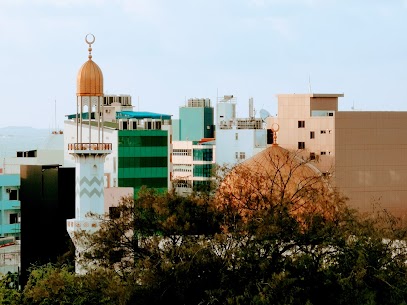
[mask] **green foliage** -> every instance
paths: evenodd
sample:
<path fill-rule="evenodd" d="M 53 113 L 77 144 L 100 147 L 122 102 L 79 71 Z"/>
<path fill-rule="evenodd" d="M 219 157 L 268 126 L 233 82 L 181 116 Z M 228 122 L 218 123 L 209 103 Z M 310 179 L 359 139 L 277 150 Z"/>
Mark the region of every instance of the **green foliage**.
<path fill-rule="evenodd" d="M 83 276 L 76 275 L 69 267 L 65 266 L 59 267 L 49 264 L 39 267 L 33 268 L 30 274 L 29 280 L 23 291 L 23 304 L 36 304 L 40 305 L 55 304 L 73 304 L 77 305 L 88 304 L 126 304 L 126 299 L 129 297 L 126 289 L 114 273 L 106 271 L 101 271 L 91 272 Z"/>
<path fill-rule="evenodd" d="M 6 275 L 1 276 L 0 281 L 0 304 L 9 305 L 14 305 L 21 304 L 21 294 L 18 290 L 18 282 L 17 278 L 18 276 L 17 274 L 8 272 Z"/>
<path fill-rule="evenodd" d="M 369 215 L 361 215 L 347 206 L 345 200 L 333 190 L 328 188 L 321 190 L 312 188 L 305 204 L 296 196 L 285 197 L 289 190 L 270 192 L 270 198 L 265 192 L 259 191 L 259 196 L 248 193 L 247 198 L 239 197 L 239 204 L 233 204 L 234 197 L 219 199 L 219 194 L 193 194 L 188 197 L 180 197 L 174 193 L 158 194 L 151 190 L 143 189 L 136 199 L 124 198 L 111 219 L 102 218 L 101 230 L 92 235 L 83 233 L 80 237 L 91 246 L 87 254 L 82 257 L 82 263 L 96 269 L 78 277 L 69 267 L 48 265 L 33 269 L 28 283 L 21 295 L 17 292 L 1 296 L 11 304 L 17 300 L 22 304 L 229 304 L 237 305 L 244 304 L 332 305 L 373 304 L 407 304 L 407 261 L 406 230 L 401 221 L 381 210 Z M 321 186 L 324 182 L 313 180 L 313 186 Z M 1 291 L 9 289 L 4 283 Z M 299 208 L 295 208 L 298 203 L 304 204 Z"/>

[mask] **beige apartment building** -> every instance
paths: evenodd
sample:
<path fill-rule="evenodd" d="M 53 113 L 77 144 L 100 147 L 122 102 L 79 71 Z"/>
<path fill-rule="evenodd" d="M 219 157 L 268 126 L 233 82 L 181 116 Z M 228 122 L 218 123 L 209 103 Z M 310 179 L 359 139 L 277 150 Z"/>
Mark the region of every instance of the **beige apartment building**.
<path fill-rule="evenodd" d="M 268 129 L 279 129 L 277 133 L 277 142 L 283 148 L 299 150 L 305 158 L 310 158 L 314 164 L 323 174 L 332 176 L 333 181 L 340 191 L 348 197 L 351 205 L 362 211 L 372 211 L 373 204 L 389 211 L 395 215 L 407 218 L 407 112 L 372 111 L 338 111 L 338 100 L 344 94 L 280 94 L 278 98 L 278 117 L 268 117 L 267 122 Z"/>

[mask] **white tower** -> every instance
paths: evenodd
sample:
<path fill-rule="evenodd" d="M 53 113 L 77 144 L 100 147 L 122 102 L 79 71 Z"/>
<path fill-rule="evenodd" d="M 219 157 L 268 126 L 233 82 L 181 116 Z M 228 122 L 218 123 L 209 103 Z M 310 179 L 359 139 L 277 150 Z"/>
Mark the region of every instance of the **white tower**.
<path fill-rule="evenodd" d="M 95 232 L 99 227 L 99 221 L 89 216 L 88 213 L 104 215 L 104 163 L 106 155 L 111 153 L 112 144 L 103 142 L 103 75 L 101 70 L 97 64 L 93 62 L 91 53 L 92 49 L 91 46 L 94 42 L 95 38 L 92 34 L 88 34 L 85 39 L 89 46 L 89 60 L 83 64 L 78 73 L 77 80 L 76 143 L 72 143 L 68 144 L 68 152 L 74 156 L 76 168 L 76 176 L 75 219 L 71 219 L 67 220 L 67 230 L 76 247 L 76 253 L 77 259 L 85 251 L 84 246 L 79 243 L 75 237 L 75 233 L 82 230 L 90 232 Z M 76 272 L 82 274 L 86 272 L 77 260 L 76 265 Z M 84 125 L 88 132 L 84 132 Z M 91 37 L 91 42 L 87 39 Z"/>

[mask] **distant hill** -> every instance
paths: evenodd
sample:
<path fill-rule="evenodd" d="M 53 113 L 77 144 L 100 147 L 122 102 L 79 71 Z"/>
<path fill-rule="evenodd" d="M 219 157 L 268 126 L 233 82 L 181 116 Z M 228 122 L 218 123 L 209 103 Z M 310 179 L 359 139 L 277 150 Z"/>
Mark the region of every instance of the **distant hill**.
<path fill-rule="evenodd" d="M 51 132 L 49 129 L 38 129 L 30 127 L 25 127 L 12 126 L 0 128 L 0 157 L 11 157 L 16 156 L 16 151 L 21 151 L 32 150 L 36 149 L 44 142 L 47 137 Z"/>

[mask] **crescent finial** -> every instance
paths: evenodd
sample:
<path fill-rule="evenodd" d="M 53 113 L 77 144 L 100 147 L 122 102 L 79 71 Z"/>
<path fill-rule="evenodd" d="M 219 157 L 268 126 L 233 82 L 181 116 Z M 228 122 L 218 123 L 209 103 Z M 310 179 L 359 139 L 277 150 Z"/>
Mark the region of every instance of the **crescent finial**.
<path fill-rule="evenodd" d="M 85 36 L 85 42 L 89 45 L 88 52 L 89 50 L 89 54 L 88 57 L 90 61 L 92 57 L 91 50 L 92 52 L 92 48 L 91 46 L 95 41 L 95 36 L 92 34 L 90 33 Z M 89 40 L 88 37 L 91 36 L 92 38 L 92 40 Z"/>

